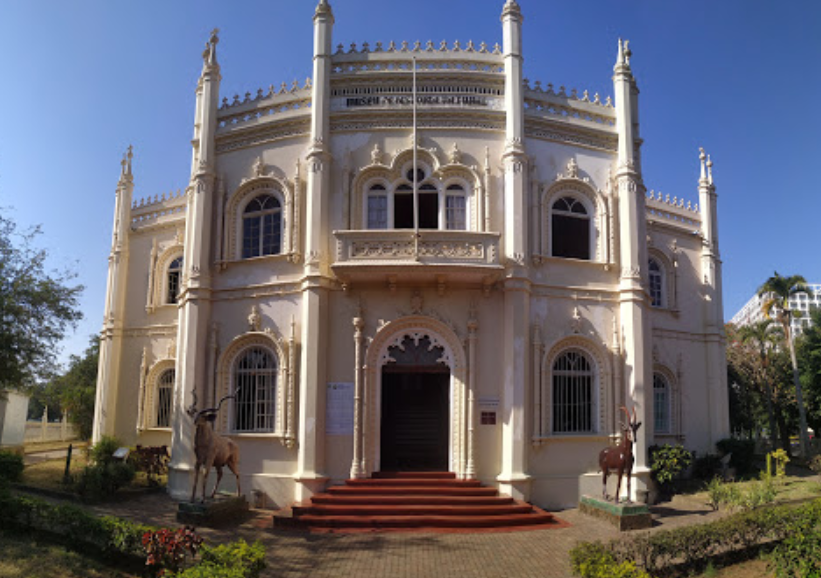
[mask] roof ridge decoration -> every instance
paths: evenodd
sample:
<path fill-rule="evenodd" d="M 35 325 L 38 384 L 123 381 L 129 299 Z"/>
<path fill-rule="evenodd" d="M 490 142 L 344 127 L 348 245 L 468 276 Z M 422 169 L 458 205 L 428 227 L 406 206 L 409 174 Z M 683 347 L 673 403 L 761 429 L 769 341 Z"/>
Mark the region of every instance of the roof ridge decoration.
<path fill-rule="evenodd" d="M 669 194 L 664 194 L 660 191 L 656 192 L 651 190 L 646 193 L 646 198 L 657 203 L 666 205 L 672 208 L 698 213 L 699 207 L 697 203 L 693 206 L 692 201 L 687 201 L 685 205 L 685 199 L 674 196 L 671 198 Z"/>

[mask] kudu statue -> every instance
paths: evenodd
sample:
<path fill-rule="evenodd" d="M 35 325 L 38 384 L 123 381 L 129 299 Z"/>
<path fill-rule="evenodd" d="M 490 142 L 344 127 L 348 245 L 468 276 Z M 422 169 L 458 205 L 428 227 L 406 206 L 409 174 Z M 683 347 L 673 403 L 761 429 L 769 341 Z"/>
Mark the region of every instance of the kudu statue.
<path fill-rule="evenodd" d="M 607 479 L 611 470 L 618 472 L 618 479 L 614 501 L 618 504 L 623 474 L 627 475 L 627 488 L 628 502 L 631 501 L 631 473 L 634 462 L 633 445 L 636 439 L 636 434 L 642 423 L 637 421 L 636 411 L 634 405 L 632 417 L 626 407 L 622 406 L 620 408 L 627 415 L 627 423 L 620 422 L 623 435 L 620 445 L 607 447 L 600 452 L 599 459 L 599 465 L 603 475 L 603 497 L 606 502 L 607 498 Z"/>
<path fill-rule="evenodd" d="M 222 467 L 227 466 L 236 477 L 237 496 L 241 495 L 238 467 L 239 459 L 239 449 L 235 442 L 214 432 L 213 426 L 223 401 L 236 396 L 229 395 L 222 398 L 216 408 L 208 408 L 197 412 L 194 405 L 191 412 L 194 416 L 194 423 L 196 428 L 194 442 L 196 459 L 194 484 L 192 488 L 191 501 L 194 503 L 198 480 L 201 470 L 204 469 L 202 482 L 202 499 L 204 503 L 207 480 L 212 467 L 217 469 L 217 478 L 211 498 L 215 496 L 222 477 Z"/>

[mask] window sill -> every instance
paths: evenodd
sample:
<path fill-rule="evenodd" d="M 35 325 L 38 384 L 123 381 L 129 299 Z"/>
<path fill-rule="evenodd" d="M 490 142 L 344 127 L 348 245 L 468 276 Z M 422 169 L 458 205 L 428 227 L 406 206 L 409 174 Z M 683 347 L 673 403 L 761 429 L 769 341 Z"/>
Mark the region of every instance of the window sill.
<path fill-rule="evenodd" d="M 168 427 L 148 427 L 143 430 L 143 432 L 153 432 L 170 433 L 172 428 Z"/>
<path fill-rule="evenodd" d="M 594 441 L 609 442 L 610 436 L 606 434 L 596 433 L 564 434 L 552 434 L 540 437 L 534 437 L 532 441 L 533 445 L 541 445 L 552 442 L 592 442 Z"/>
<path fill-rule="evenodd" d="M 547 255 L 534 254 L 532 257 L 532 261 L 534 265 L 541 265 L 551 263 L 557 264 L 562 263 L 571 264 L 575 266 L 579 266 L 600 267 L 607 271 L 615 268 L 614 264 L 594 260 L 565 257 L 559 257 Z"/>
<path fill-rule="evenodd" d="M 294 253 L 279 253 L 275 254 L 265 255 L 246 258 L 232 259 L 228 259 L 217 262 L 217 265 L 222 268 L 231 265 L 243 263 L 254 263 L 264 261 L 286 261 L 291 262 L 294 256 Z"/>
<path fill-rule="evenodd" d="M 284 438 L 283 434 L 272 432 L 228 432 L 221 434 L 227 437 L 242 439 L 277 439 Z"/>

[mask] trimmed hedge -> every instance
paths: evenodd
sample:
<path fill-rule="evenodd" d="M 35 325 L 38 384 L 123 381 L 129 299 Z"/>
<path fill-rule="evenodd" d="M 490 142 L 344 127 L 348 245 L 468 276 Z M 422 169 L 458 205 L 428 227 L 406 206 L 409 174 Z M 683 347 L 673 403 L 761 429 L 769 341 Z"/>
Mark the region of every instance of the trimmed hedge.
<path fill-rule="evenodd" d="M 798 506 L 788 505 L 762 508 L 737 514 L 712 522 L 666 530 L 638 534 L 627 539 L 618 539 L 606 543 L 596 542 L 579 544 L 570 552 L 574 571 L 580 576 L 595 576 L 595 574 L 579 574 L 579 569 L 588 559 L 595 560 L 608 553 L 615 563 L 632 562 L 655 576 L 678 576 L 703 571 L 712 558 L 747 558 L 753 555 L 763 546 L 771 542 L 780 543 L 790 536 L 793 521 L 808 518 L 818 523 L 812 512 L 819 512 L 817 519 L 821 521 L 821 499 Z"/>
<path fill-rule="evenodd" d="M 55 504 L 36 498 L 14 495 L 7 491 L 0 491 L 0 511 L 4 513 L 0 518 L 0 530 L 32 529 L 61 537 L 69 547 L 81 550 L 93 550 L 105 556 L 116 555 L 134 556 L 144 560 L 142 537 L 145 532 L 155 529 L 151 527 L 110 516 L 97 517 L 77 506 L 69 504 Z"/>

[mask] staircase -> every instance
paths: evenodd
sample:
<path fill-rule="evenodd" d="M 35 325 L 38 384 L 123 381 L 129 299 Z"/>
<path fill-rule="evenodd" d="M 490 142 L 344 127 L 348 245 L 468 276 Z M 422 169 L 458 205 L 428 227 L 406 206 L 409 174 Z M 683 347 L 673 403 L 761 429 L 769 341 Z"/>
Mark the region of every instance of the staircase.
<path fill-rule="evenodd" d="M 317 532 L 413 531 L 466 532 L 511 531 L 567 527 L 566 523 L 532 505 L 499 495 L 496 489 L 482 486 L 478 480 L 458 480 L 452 472 L 388 472 L 378 473 L 368 479 L 350 479 L 342 486 L 331 486 L 326 493 L 314 495 L 309 503 L 293 505 L 289 516 L 284 512 L 274 517 L 274 526 L 302 528 Z"/>

